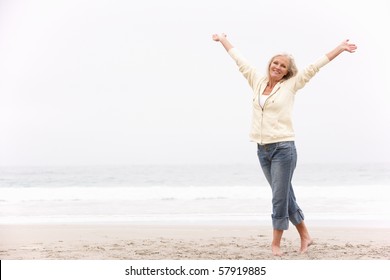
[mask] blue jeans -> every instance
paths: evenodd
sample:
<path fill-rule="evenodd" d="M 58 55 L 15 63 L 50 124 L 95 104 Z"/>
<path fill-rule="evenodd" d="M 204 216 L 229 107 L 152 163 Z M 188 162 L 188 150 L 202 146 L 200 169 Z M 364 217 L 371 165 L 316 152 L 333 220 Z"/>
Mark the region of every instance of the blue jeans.
<path fill-rule="evenodd" d="M 295 225 L 299 224 L 305 219 L 302 211 L 297 204 L 293 189 L 291 182 L 296 165 L 297 159 L 297 155 L 294 141 L 286 141 L 275 143 L 262 145 L 258 144 L 258 148 L 257 152 L 260 163 L 265 176 L 271 187 L 272 191 L 272 201 L 273 211 L 272 216 L 273 228 L 279 230 L 287 230 L 289 226 L 289 220 Z"/>

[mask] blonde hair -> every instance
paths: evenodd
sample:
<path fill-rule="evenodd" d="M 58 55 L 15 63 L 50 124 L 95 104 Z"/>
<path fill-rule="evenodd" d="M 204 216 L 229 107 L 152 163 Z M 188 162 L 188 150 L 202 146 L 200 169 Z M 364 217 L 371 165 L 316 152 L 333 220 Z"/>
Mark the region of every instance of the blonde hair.
<path fill-rule="evenodd" d="M 269 71 L 271 64 L 275 58 L 281 56 L 286 57 L 289 61 L 288 70 L 287 68 L 288 72 L 283 78 L 283 80 L 287 80 L 292 77 L 294 77 L 297 73 L 298 71 L 297 66 L 296 66 L 294 57 L 290 54 L 286 53 L 281 53 L 273 56 L 268 63 L 267 72 L 269 78 Z"/>

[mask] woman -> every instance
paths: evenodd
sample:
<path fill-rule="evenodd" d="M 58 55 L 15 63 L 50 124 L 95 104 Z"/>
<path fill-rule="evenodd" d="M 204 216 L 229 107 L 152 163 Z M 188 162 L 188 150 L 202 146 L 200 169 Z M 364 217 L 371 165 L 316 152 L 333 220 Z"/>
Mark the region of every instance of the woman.
<path fill-rule="evenodd" d="M 297 156 L 294 141 L 294 133 L 292 125 L 292 112 L 295 94 L 300 89 L 326 64 L 345 51 L 352 53 L 357 49 L 356 45 L 350 44 L 349 40 L 345 40 L 334 49 L 306 68 L 298 72 L 293 58 L 287 54 L 278 54 L 271 58 L 268 67 L 268 74 L 264 75 L 251 66 L 237 49 L 233 47 L 225 34 L 213 34 L 213 41 L 220 42 L 235 62 L 253 90 L 253 106 L 252 125 L 250 139 L 258 144 L 257 154 L 264 174 L 272 189 L 272 199 L 273 211 L 272 215 L 273 229 L 272 253 L 277 256 L 282 256 L 280 245 L 283 231 L 288 229 L 290 220 L 299 232 L 301 243 L 300 252 L 304 254 L 312 243 L 310 235 L 304 222 L 304 216 L 296 201 L 291 181 L 296 164 Z"/>

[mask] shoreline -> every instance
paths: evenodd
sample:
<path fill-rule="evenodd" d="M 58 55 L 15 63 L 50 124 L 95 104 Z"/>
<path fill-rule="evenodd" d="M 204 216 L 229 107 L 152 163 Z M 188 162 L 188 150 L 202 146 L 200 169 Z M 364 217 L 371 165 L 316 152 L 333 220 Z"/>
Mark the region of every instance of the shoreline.
<path fill-rule="evenodd" d="M 181 260 L 189 259 L 200 260 L 219 260 L 223 259 L 250 260 L 266 259 L 273 260 L 336 260 L 340 259 L 349 260 L 372 260 L 379 259 L 390 260 L 390 228 L 335 226 L 308 226 L 314 242 L 306 254 L 299 254 L 300 239 L 297 232 L 293 226 L 288 230 L 284 232 L 282 244 L 283 257 L 276 257 L 271 254 L 270 245 L 272 238 L 272 230 L 270 226 L 254 225 L 220 224 L 216 225 L 186 224 L 145 224 L 141 225 L 113 223 L 114 224 L 48 224 L 0 225 L 0 260 L 30 260 L 34 259 L 81 260 Z"/>

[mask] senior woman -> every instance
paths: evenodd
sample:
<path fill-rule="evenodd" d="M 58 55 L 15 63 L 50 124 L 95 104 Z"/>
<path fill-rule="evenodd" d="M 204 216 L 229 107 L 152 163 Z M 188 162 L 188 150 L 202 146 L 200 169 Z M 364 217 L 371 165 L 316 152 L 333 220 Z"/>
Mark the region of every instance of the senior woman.
<path fill-rule="evenodd" d="M 264 75 L 251 66 L 238 50 L 228 41 L 226 34 L 213 34 L 212 38 L 215 42 L 220 42 L 236 63 L 240 71 L 247 80 L 253 91 L 253 102 L 252 125 L 250 136 L 250 140 L 257 143 L 257 153 L 264 174 L 272 189 L 272 218 L 273 230 L 272 253 L 277 256 L 282 256 L 280 247 L 283 231 L 288 229 L 290 221 L 296 228 L 300 236 L 301 242 L 300 252 L 305 253 L 313 242 L 304 221 L 304 216 L 296 201 L 291 181 L 296 164 L 297 156 L 294 140 L 294 133 L 292 123 L 292 113 L 295 94 L 300 89 L 317 73 L 319 69 L 345 51 L 353 53 L 357 47 L 346 39 L 334 49 L 298 73 L 293 57 L 287 54 L 278 54 L 271 58 L 267 69 L 268 73 Z"/>

